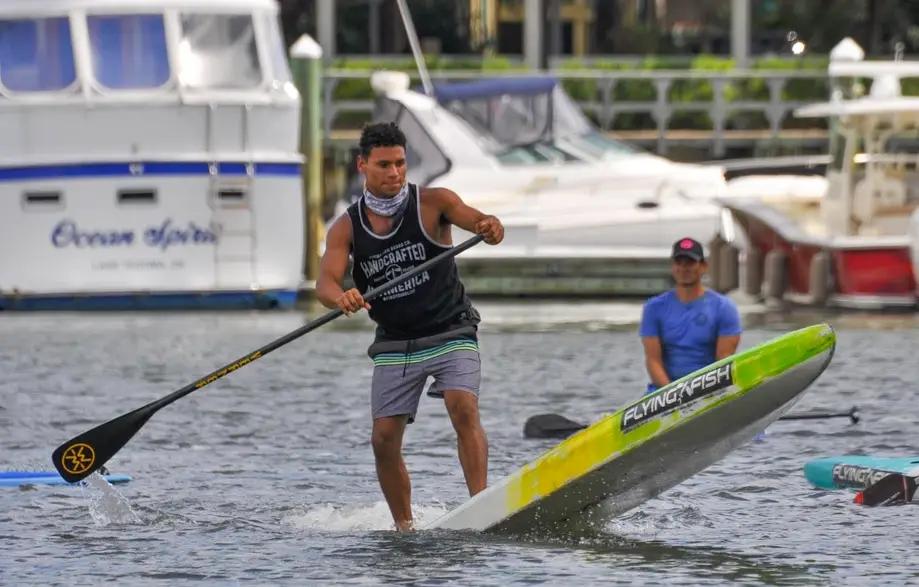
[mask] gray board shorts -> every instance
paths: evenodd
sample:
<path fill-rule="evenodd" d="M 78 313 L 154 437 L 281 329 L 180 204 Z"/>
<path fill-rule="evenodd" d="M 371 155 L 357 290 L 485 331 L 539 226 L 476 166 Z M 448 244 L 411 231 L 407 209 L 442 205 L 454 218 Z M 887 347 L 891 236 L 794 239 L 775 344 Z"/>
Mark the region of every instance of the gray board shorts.
<path fill-rule="evenodd" d="M 444 398 L 443 392 L 455 390 L 469 392 L 478 397 L 481 379 L 481 364 L 475 327 L 463 326 L 432 336 L 406 341 L 392 341 L 374 342 L 367 351 L 374 362 L 371 387 L 371 410 L 373 419 L 403 415 L 407 415 L 409 424 L 414 422 L 427 378 L 435 379 L 426 392 L 429 397 Z"/>

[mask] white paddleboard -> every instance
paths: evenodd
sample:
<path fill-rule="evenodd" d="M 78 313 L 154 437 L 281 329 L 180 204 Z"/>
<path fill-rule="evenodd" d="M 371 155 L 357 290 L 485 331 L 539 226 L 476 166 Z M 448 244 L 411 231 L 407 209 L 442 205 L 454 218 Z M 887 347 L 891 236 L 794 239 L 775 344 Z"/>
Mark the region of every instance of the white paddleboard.
<path fill-rule="evenodd" d="M 471 530 L 505 534 L 540 532 L 572 523 L 578 517 L 600 515 L 605 519 L 624 513 L 693 476 L 747 442 L 788 411 L 830 364 L 836 345 L 836 334 L 828 324 L 820 324 L 794 331 L 727 358 L 646 395 L 574 435 L 426 526 L 425 529 Z"/>

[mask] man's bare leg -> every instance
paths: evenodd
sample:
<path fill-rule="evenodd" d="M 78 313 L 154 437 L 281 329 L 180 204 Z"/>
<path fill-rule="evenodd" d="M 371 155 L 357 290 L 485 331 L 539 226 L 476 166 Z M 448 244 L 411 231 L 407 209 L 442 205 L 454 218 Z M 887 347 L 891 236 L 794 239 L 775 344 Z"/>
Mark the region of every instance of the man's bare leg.
<path fill-rule="evenodd" d="M 473 394 L 465 391 L 451 390 L 444 392 L 445 405 L 457 435 L 458 455 L 464 474 L 470 496 L 474 495 L 485 489 L 487 485 L 487 473 L 488 447 L 486 434 L 480 422 L 478 406 L 478 398 Z"/>
<path fill-rule="evenodd" d="M 414 530 L 411 506 L 411 485 L 402 454 L 402 440 L 407 421 L 407 416 L 394 416 L 374 420 L 371 440 L 379 483 L 392 515 L 397 531 Z"/>

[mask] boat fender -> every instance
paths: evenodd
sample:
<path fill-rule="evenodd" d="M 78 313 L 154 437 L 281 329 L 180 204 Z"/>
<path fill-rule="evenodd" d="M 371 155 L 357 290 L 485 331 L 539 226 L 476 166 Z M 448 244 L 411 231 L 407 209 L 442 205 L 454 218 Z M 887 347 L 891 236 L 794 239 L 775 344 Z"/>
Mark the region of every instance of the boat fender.
<path fill-rule="evenodd" d="M 765 256 L 764 279 L 765 290 L 764 295 L 767 300 L 774 300 L 781 301 L 784 297 L 787 276 L 786 269 L 787 256 L 784 251 L 777 249 L 773 249 Z"/>
<path fill-rule="evenodd" d="M 725 243 L 719 252 L 718 264 L 719 266 L 719 278 L 718 291 L 721 293 L 727 293 L 735 290 L 739 288 L 739 252 L 737 248 L 729 244 Z"/>
<path fill-rule="evenodd" d="M 809 278 L 811 302 L 815 305 L 824 305 L 829 296 L 830 280 L 830 255 L 825 251 L 820 251 L 812 257 L 809 270 Z"/>
<path fill-rule="evenodd" d="M 722 270 L 720 262 L 721 261 L 720 252 L 726 243 L 718 232 L 709 243 L 707 256 L 709 261 L 708 279 L 711 287 L 721 293 Z"/>
<path fill-rule="evenodd" d="M 757 299 L 761 298 L 762 294 L 764 265 L 762 253 L 756 247 L 750 247 L 745 254 L 744 269 L 744 293 L 747 295 Z"/>
<path fill-rule="evenodd" d="M 910 256 L 913 270 L 916 275 L 919 275 L 919 208 L 911 213 L 909 223 L 908 230 L 910 237 Z"/>

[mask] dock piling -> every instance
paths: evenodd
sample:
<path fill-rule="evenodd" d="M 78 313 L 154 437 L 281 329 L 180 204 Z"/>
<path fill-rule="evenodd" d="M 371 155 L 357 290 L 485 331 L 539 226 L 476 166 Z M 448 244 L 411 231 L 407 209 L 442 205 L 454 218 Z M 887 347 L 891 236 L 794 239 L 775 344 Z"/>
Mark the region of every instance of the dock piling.
<path fill-rule="evenodd" d="M 322 205 L 322 181 L 324 156 L 322 95 L 323 79 L 322 47 L 308 35 L 304 34 L 291 46 L 292 72 L 301 97 L 301 115 L 300 150 L 305 155 L 304 176 L 304 201 L 306 237 L 305 250 L 305 270 L 306 280 L 313 285 L 318 278 L 319 250 L 323 228 Z"/>

